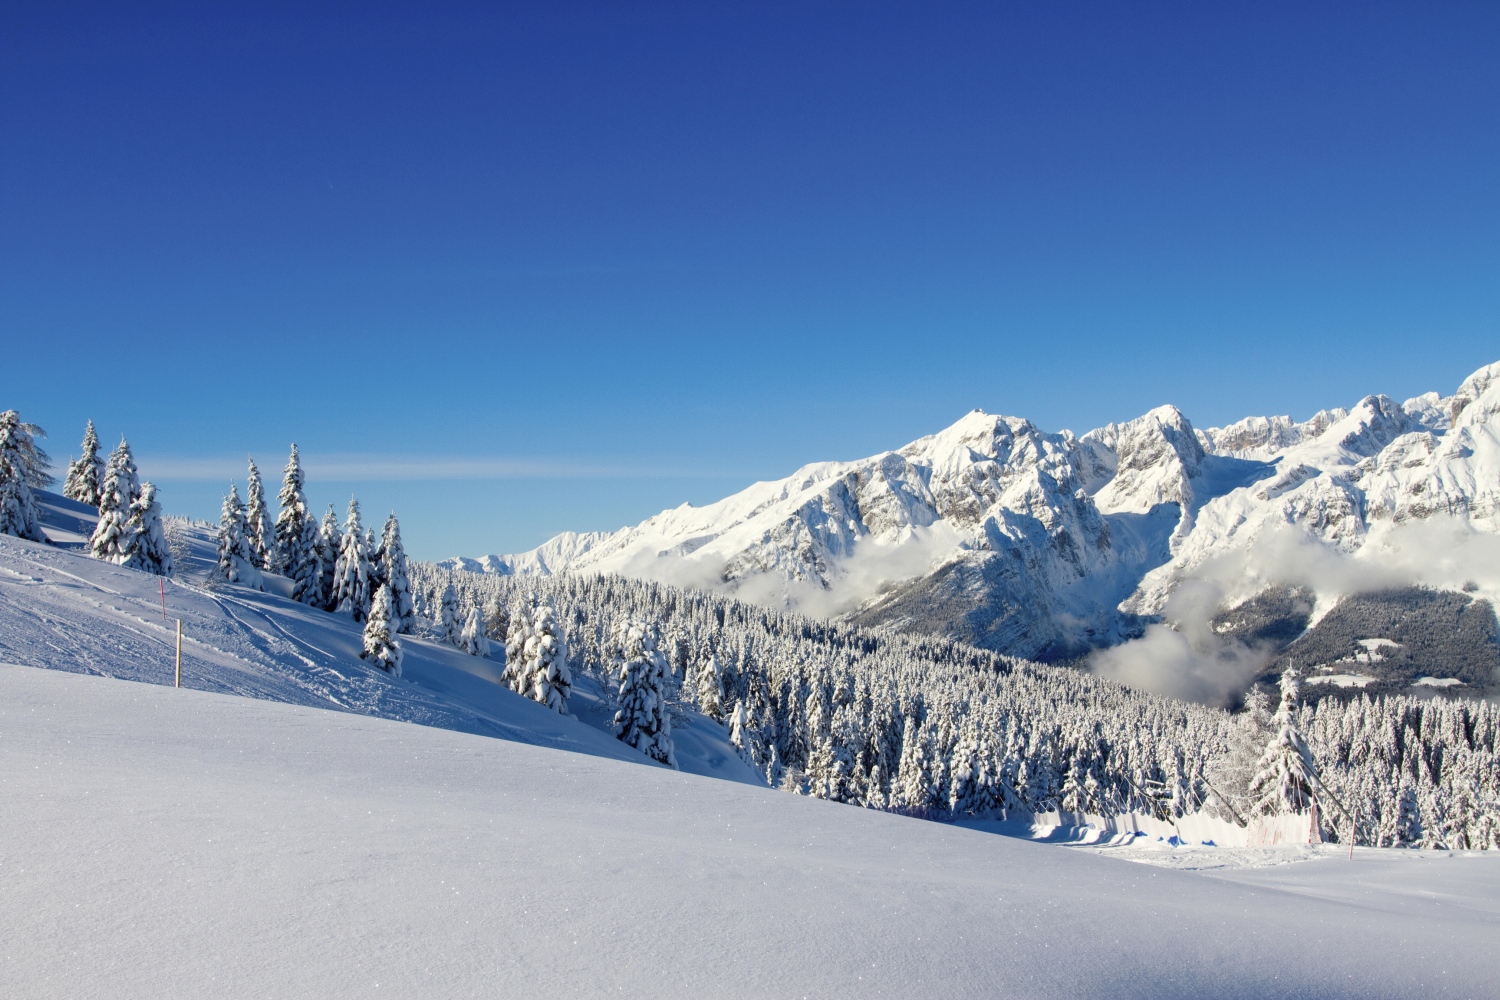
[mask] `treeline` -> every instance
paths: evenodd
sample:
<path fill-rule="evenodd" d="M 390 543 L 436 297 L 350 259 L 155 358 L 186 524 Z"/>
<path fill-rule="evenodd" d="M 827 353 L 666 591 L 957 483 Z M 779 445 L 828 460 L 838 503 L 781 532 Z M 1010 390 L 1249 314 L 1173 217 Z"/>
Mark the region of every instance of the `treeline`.
<path fill-rule="evenodd" d="M 1115 814 L 1138 810 L 1166 818 L 1203 810 L 1245 823 L 1255 815 L 1304 809 L 1310 793 L 1319 799 L 1327 838 L 1367 844 L 1489 848 L 1500 844 L 1500 792 L 1496 709 L 1485 703 L 1399 697 L 1301 706 L 1294 674 L 1274 716 L 1263 690 L 1238 714 L 1148 695 L 1075 671 L 1029 663 L 939 638 L 869 631 L 741 603 L 721 596 L 611 577 L 517 578 L 469 573 L 413 562 L 412 583 L 419 609 L 457 602 L 449 616 L 487 622 L 490 633 L 502 638 L 520 608 L 555 607 L 571 669 L 593 675 L 611 691 L 649 655 L 638 636 L 660 650 L 665 701 L 697 709 L 725 724 L 742 755 L 777 787 L 833 800 L 935 818 L 996 815 L 1003 811 Z"/>

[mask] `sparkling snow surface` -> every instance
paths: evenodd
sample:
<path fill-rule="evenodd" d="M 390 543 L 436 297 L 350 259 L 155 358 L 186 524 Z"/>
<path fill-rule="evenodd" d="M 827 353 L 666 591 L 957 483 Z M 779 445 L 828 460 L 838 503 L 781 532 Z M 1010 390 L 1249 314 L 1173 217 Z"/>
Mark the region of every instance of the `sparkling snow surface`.
<path fill-rule="evenodd" d="M 1067 996 L 1168 997 L 1491 996 L 1500 964 L 1500 857 L 1390 857 L 1390 851 L 1222 874 L 1168 870 L 609 759 L 352 714 L 45 670 L 0 666 L 0 884 L 0 995 L 43 996 Z"/>

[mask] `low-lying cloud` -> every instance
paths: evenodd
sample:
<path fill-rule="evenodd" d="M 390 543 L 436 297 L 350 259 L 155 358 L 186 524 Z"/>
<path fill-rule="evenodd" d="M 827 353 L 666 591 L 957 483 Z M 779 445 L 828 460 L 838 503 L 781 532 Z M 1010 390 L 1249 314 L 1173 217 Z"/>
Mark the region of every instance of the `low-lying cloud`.
<path fill-rule="evenodd" d="M 1314 623 L 1344 596 L 1415 585 L 1447 590 L 1465 589 L 1500 604 L 1500 535 L 1476 531 L 1467 520 L 1441 516 L 1398 524 L 1378 523 L 1359 550 L 1349 554 L 1312 538 L 1295 526 L 1280 526 L 1262 533 L 1249 548 L 1207 561 L 1179 584 L 1163 611 L 1164 624 L 1149 626 L 1142 637 L 1090 655 L 1089 666 L 1096 673 L 1138 689 L 1208 704 L 1226 704 L 1235 699 L 1274 656 L 1273 651 L 1217 635 L 1209 624 L 1222 606 L 1238 604 L 1273 586 L 1302 587 L 1317 595 Z"/>

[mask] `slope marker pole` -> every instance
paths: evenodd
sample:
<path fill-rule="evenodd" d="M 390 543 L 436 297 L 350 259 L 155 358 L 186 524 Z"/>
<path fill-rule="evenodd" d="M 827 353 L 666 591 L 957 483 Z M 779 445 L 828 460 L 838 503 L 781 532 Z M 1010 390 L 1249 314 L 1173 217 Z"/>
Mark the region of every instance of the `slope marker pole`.
<path fill-rule="evenodd" d="M 175 670 L 174 687 L 181 688 L 182 640 L 182 622 L 179 618 L 177 621 L 176 640 L 176 661 Z"/>
<path fill-rule="evenodd" d="M 161 597 L 163 620 L 167 620 L 164 590 L 164 577 L 159 577 L 159 586 Z"/>

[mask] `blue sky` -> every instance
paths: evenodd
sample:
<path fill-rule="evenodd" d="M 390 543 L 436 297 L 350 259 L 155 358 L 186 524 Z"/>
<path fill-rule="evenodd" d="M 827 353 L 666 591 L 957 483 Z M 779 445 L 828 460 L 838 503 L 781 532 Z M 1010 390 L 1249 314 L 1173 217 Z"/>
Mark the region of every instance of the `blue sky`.
<path fill-rule="evenodd" d="M 1492 4 L 544 4 L 504 6 L 4 5 L 0 25 L 0 403 L 47 427 L 55 456 L 71 455 L 90 416 L 108 442 L 125 432 L 171 509 L 208 517 L 247 452 L 274 481 L 294 439 L 310 459 L 312 500 L 398 510 L 411 551 L 425 558 L 524 549 L 560 530 L 615 528 L 684 501 L 705 502 L 813 460 L 862 457 L 939 429 L 975 406 L 1080 431 L 1174 401 L 1199 425 L 1352 403 L 1368 392 L 1446 391 L 1500 350 L 1500 5 Z"/>

